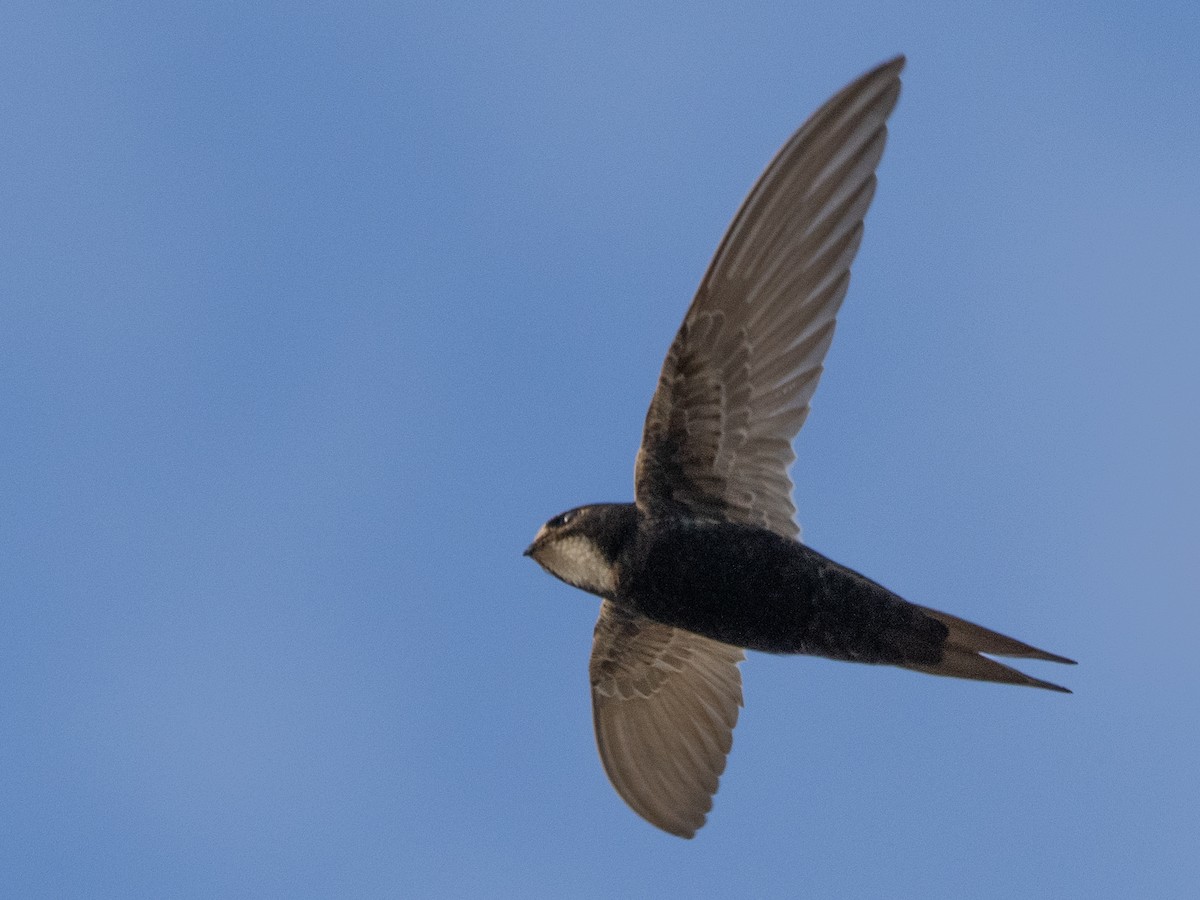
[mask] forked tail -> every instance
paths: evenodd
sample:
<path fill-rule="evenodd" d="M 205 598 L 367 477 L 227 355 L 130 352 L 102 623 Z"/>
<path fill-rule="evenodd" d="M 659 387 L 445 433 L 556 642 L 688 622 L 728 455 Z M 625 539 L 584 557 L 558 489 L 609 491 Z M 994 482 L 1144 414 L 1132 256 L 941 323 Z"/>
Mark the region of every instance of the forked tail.
<path fill-rule="evenodd" d="M 981 654 L 1042 660 L 1066 664 L 1076 664 L 1073 660 L 1038 649 L 1019 641 L 945 613 L 920 606 L 925 614 L 943 624 L 948 630 L 941 662 L 935 666 L 910 665 L 911 668 L 931 674 L 993 682 L 1031 686 L 1067 693 L 1072 693 L 1067 688 L 1030 676 Z"/>

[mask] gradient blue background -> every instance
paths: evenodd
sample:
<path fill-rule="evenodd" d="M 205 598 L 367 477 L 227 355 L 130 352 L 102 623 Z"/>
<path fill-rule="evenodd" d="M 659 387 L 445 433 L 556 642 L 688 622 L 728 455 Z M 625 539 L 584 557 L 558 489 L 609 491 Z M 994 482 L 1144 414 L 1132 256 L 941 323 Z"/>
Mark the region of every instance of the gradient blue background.
<path fill-rule="evenodd" d="M 190 3 L 4 3 L 0 24 L 0 894 L 13 897 L 659 897 L 666 896 L 1189 898 L 1200 880 L 1199 405 L 1200 263 L 1200 11 L 1189 2 L 708 4 Z M 748 702 L 710 823 L 692 843 L 662 835 L 631 814 L 607 784 L 594 750 L 585 667 L 597 602 L 549 578 L 519 554 L 543 519 L 580 502 L 630 498 L 633 457 L 660 361 L 724 226 L 775 148 L 828 96 L 866 68 L 902 50 L 910 59 L 867 235 L 794 473 L 807 541 L 908 596 L 1080 659 L 1079 668 L 1027 667 L 1076 689 L 1072 697 L 808 659 L 751 658 L 743 668 Z"/>

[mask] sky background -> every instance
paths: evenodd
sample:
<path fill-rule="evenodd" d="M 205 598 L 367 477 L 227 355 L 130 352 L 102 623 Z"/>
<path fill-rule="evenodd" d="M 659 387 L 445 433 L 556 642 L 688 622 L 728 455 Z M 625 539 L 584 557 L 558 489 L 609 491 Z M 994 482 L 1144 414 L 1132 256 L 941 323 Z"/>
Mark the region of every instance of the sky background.
<path fill-rule="evenodd" d="M 0 894 L 13 897 L 960 897 L 1191 897 L 1200 878 L 1200 478 L 1200 173 L 1200 5 L 1187 2 L 835 3 L 57 3 L 7 1 L 0 12 Z M 629 499 L 641 424 L 662 358 L 725 224 L 777 147 L 822 101 L 861 72 L 900 51 L 910 58 L 864 243 L 793 474 L 807 542 L 902 594 L 1080 660 L 1078 668 L 1025 667 L 1076 690 L 1069 696 L 805 658 L 751 657 L 743 667 L 747 703 L 709 825 L 690 843 L 660 833 L 634 816 L 607 784 L 593 744 L 586 667 L 597 601 L 550 578 L 520 553 L 544 519 L 582 502 Z"/>

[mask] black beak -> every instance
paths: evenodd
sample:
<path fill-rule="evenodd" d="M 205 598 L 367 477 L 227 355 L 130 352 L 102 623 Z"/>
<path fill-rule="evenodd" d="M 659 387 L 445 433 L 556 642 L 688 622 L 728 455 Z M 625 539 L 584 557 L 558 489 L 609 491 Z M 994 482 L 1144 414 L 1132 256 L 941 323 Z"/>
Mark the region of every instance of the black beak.
<path fill-rule="evenodd" d="M 534 543 L 529 546 L 523 552 L 523 556 L 527 557 L 532 556 L 533 551 L 534 547 Z"/>

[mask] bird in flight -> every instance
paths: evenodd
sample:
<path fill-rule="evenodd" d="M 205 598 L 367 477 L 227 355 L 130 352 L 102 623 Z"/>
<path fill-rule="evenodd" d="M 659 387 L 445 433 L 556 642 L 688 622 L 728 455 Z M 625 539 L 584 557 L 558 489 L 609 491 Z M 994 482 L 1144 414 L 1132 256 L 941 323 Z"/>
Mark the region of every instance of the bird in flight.
<path fill-rule="evenodd" d="M 613 787 L 637 814 L 669 833 L 690 839 L 704 823 L 726 762 L 742 698 L 739 669 L 745 649 L 897 666 L 933 674 L 1067 691 L 993 660 L 991 656 L 1073 662 L 945 613 L 917 605 L 800 543 L 788 469 L 795 458 L 791 443 L 807 417 L 876 185 L 875 170 L 885 147 L 887 118 L 897 102 L 904 57 L 894 58 L 857 79 L 825 103 L 783 146 L 749 193 L 724 236 L 668 353 L 647 416 L 635 468 L 635 503 L 592 503 L 547 520 L 526 552 L 554 577 L 602 598 L 589 667 L 598 751 Z"/>

